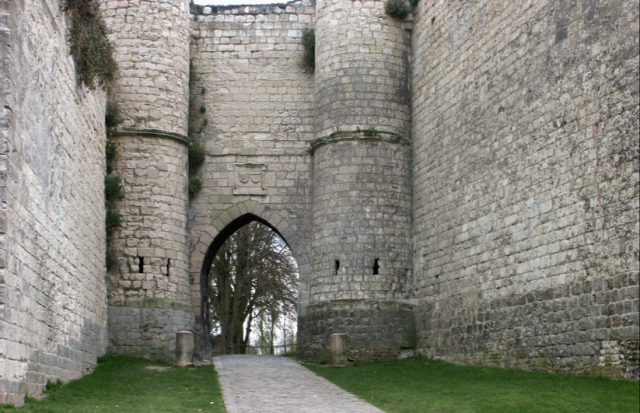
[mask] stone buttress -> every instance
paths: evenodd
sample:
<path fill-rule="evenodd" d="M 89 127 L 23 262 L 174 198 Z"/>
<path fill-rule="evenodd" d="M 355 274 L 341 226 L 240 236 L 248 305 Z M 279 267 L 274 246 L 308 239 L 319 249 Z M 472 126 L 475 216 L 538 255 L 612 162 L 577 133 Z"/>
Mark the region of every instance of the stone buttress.
<path fill-rule="evenodd" d="M 123 225 L 115 232 L 113 242 L 117 266 L 108 274 L 109 326 L 109 347 L 112 352 L 173 360 L 176 332 L 193 328 L 193 312 L 190 302 L 187 243 L 188 173 L 188 140 L 187 136 L 189 63 L 189 9 L 187 0 L 165 1 L 103 1 L 101 6 L 114 43 L 118 66 L 110 100 L 118 105 L 122 122 L 108 133 L 120 148 L 113 172 L 122 178 L 124 198 L 117 202 Z"/>
<path fill-rule="evenodd" d="M 300 320 L 302 357 L 306 359 L 323 359 L 328 334 L 348 333 L 349 357 L 362 360 L 396 358 L 402 348 L 414 348 L 414 320 L 412 306 L 408 303 L 411 273 L 410 237 L 411 233 L 410 112 L 408 68 L 409 35 L 400 23 L 385 15 L 383 1 L 363 1 L 323 0 L 317 2 L 315 83 L 317 112 L 315 141 L 310 145 L 314 156 L 314 190 L 312 278 L 310 288 L 310 303 Z"/>

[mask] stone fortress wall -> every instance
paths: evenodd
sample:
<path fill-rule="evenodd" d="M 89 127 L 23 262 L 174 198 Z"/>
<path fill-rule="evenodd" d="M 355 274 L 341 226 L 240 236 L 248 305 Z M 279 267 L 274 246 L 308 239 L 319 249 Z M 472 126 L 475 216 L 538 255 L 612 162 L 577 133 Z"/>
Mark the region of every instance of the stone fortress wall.
<path fill-rule="evenodd" d="M 639 210 L 638 1 L 457 2 L 453 4 L 421 2 L 414 14 L 413 55 L 414 265 L 418 349 L 428 355 L 452 361 L 638 376 L 638 226 Z"/>
<path fill-rule="evenodd" d="M 116 234 L 117 270 L 104 278 L 104 93 L 77 87 L 66 42 L 67 22 L 57 1 L 22 1 L 0 5 L 0 71 L 2 108 L 0 114 L 2 213 L 0 221 L 0 395 L 3 401 L 19 403 L 26 390 L 36 395 L 48 379 L 78 377 L 105 351 L 171 359 L 176 330 L 192 329 L 200 334 L 200 353 L 204 355 L 202 287 L 213 252 L 231 232 L 256 218 L 279 231 L 292 248 L 301 272 L 299 337 L 301 357 L 321 358 L 326 333 L 349 332 L 352 357 L 394 358 L 403 347 L 450 361 L 638 377 L 638 234 L 639 230 L 638 7 L 637 0 L 509 2 L 422 0 L 403 23 L 384 15 L 382 1 L 296 1 L 283 5 L 211 7 L 189 16 L 187 1 L 101 1 L 120 65 L 109 98 L 119 104 L 125 122 L 111 132 L 122 150 L 115 169 L 124 181 L 123 226 Z M 187 135 L 206 146 L 206 161 L 196 176 L 204 182 L 201 193 L 188 199 Z M 316 27 L 316 73 L 301 68 L 301 31 L 307 27 Z"/>
<path fill-rule="evenodd" d="M 57 1 L 5 1 L 0 3 L 0 403 L 21 404 L 26 392 L 32 395 L 40 394 L 48 380 L 72 380 L 89 371 L 105 351 L 107 314 L 104 263 L 105 236 L 104 203 L 105 93 L 99 89 L 90 90 L 77 84 L 73 62 L 67 42 L 68 24 Z"/>

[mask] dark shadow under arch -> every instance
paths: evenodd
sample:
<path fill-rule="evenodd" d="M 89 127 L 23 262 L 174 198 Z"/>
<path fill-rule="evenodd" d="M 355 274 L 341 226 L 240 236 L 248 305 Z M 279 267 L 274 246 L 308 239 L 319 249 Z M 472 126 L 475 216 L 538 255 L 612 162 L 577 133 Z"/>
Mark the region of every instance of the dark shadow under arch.
<path fill-rule="evenodd" d="M 285 237 L 272 225 L 264 219 L 254 214 L 246 213 L 235 219 L 227 225 L 218 233 L 209 246 L 204 257 L 200 273 L 201 303 L 201 319 L 203 331 L 207 340 L 206 346 L 209 350 L 209 338 L 210 325 L 209 306 L 207 298 L 208 294 L 208 281 L 210 269 L 214 258 L 218 251 L 227 239 L 235 232 L 244 226 L 254 221 L 256 221 L 268 227 L 276 233 L 286 244 L 289 249 L 292 249 Z"/>

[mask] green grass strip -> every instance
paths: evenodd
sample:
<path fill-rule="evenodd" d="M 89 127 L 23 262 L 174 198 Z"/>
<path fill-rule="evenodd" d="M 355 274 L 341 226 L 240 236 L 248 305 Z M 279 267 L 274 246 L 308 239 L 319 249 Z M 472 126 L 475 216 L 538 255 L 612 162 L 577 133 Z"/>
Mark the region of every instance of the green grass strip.
<path fill-rule="evenodd" d="M 216 373 L 212 365 L 181 368 L 159 362 L 155 362 L 126 356 L 106 356 L 100 360 L 94 372 L 64 385 L 53 385 L 42 400 L 28 399 L 22 408 L 0 407 L 0 412 L 30 413 L 121 412 L 141 413 L 148 412 L 194 412 L 225 413 L 222 396 Z M 163 371 L 147 369 L 150 366 L 169 367 Z"/>
<path fill-rule="evenodd" d="M 577 412 L 588 413 L 639 412 L 639 383 L 634 381 L 616 380 L 600 377 L 573 376 L 547 372 L 534 372 L 494 367 L 453 365 L 442 361 L 418 357 L 404 360 L 366 363 L 355 363 L 352 367 L 336 368 L 316 366 L 308 366 L 312 371 L 388 413 L 424 413 L 437 412 L 474 413 L 478 412 L 505 413 Z"/>

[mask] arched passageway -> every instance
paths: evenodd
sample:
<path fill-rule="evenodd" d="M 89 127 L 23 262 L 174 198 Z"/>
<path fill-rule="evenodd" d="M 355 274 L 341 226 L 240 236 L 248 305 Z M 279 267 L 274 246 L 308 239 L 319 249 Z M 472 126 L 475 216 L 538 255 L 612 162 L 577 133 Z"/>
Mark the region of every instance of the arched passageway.
<path fill-rule="evenodd" d="M 256 211 L 237 213 L 240 208 L 234 208 L 236 214 L 231 211 L 225 211 L 224 219 L 217 217 L 211 224 L 212 230 L 202 235 L 195 245 L 192 255 L 192 267 L 195 263 L 200 270 L 196 280 L 194 275 L 194 287 L 193 292 L 199 308 L 196 315 L 196 327 L 197 333 L 196 352 L 207 358 L 212 349 L 208 334 L 211 330 L 211 321 L 209 315 L 208 288 L 212 264 L 216 255 L 225 242 L 238 230 L 253 222 L 259 223 L 267 227 L 281 238 L 290 250 L 296 263 L 299 275 L 298 284 L 298 313 L 305 304 L 305 299 L 308 295 L 307 288 L 307 279 L 309 270 L 308 257 L 305 244 L 287 221 L 278 214 L 272 211 Z"/>
<path fill-rule="evenodd" d="M 272 225 L 254 215 L 248 214 L 233 221 L 214 240 L 204 261 L 201 281 L 204 330 L 210 332 L 213 340 L 213 354 L 242 354 L 249 353 L 276 354 L 287 348 L 291 350 L 295 346 L 296 316 L 298 289 L 298 270 L 291 250 L 284 239 Z M 230 234 L 228 233 L 246 221 L 250 221 Z"/>

